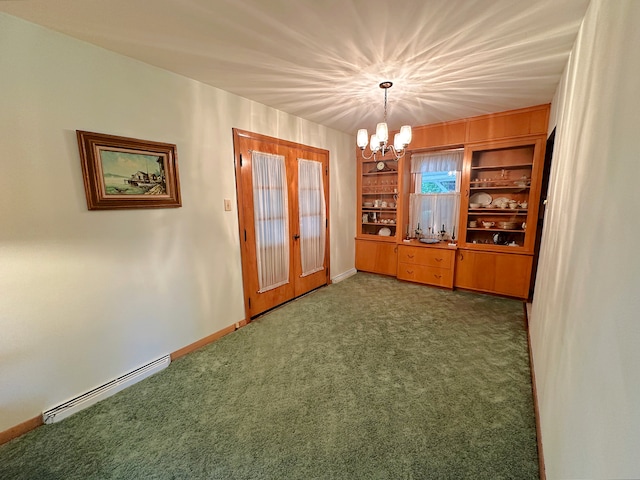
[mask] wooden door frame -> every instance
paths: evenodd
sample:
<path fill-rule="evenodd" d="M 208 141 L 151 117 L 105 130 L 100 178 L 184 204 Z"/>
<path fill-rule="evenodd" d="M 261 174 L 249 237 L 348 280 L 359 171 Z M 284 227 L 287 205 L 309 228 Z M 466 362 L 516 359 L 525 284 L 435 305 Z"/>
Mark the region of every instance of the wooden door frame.
<path fill-rule="evenodd" d="M 245 239 L 245 232 L 246 222 L 244 212 L 241 205 L 246 194 L 243 190 L 241 179 L 242 157 L 239 146 L 239 142 L 241 138 L 253 140 L 293 149 L 313 152 L 317 154 L 326 154 L 327 158 L 325 193 L 326 210 L 327 220 L 325 245 L 326 277 L 326 285 L 330 284 L 330 226 L 329 171 L 330 155 L 328 150 L 297 143 L 247 131 L 233 127 L 233 138 L 235 175 L 238 221 L 242 270 L 243 293 L 245 312 L 245 323 L 251 322 L 251 311 L 248 288 L 249 261 Z"/>

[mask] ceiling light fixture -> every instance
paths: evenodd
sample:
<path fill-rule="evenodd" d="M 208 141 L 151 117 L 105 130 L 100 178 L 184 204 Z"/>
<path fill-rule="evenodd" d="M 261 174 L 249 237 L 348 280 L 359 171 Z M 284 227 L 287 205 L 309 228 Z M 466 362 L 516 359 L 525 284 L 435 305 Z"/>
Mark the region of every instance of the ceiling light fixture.
<path fill-rule="evenodd" d="M 407 125 L 401 127 L 400 132 L 395 134 L 393 145 L 387 145 L 388 138 L 387 115 L 387 90 L 394 84 L 388 80 L 379 84 L 380 88 L 384 89 L 384 121 L 377 124 L 376 133 L 371 135 L 370 143 L 367 129 L 359 129 L 357 135 L 357 146 L 361 149 L 363 158 L 367 160 L 374 158 L 379 151 L 383 157 L 387 152 L 391 151 L 397 160 L 404 156 L 406 147 L 411 143 L 412 135 L 411 127 Z M 367 157 L 364 152 L 367 145 L 369 145 L 371 152 Z"/>

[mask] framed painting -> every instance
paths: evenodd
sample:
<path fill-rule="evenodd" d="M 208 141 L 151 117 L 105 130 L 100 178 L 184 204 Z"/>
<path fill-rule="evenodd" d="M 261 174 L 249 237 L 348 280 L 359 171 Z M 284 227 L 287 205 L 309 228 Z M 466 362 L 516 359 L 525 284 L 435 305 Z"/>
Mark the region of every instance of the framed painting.
<path fill-rule="evenodd" d="M 88 210 L 113 209 L 168 208 L 181 206 L 176 145 L 77 130 L 77 134 Z"/>

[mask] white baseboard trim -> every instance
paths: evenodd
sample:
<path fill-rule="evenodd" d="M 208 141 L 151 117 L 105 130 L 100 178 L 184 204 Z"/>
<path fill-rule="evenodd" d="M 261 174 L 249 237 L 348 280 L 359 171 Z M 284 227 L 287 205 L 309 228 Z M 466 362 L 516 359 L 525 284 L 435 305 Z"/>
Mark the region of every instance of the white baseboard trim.
<path fill-rule="evenodd" d="M 357 270 L 354 268 L 351 269 L 337 275 L 331 279 L 333 284 L 334 283 L 339 283 L 339 282 L 356 274 Z"/>
<path fill-rule="evenodd" d="M 136 383 L 167 367 L 171 363 L 170 355 L 166 355 L 115 379 L 63 403 L 42 413 L 42 417 L 45 424 L 50 424 L 59 421 L 112 395 L 135 383 Z"/>

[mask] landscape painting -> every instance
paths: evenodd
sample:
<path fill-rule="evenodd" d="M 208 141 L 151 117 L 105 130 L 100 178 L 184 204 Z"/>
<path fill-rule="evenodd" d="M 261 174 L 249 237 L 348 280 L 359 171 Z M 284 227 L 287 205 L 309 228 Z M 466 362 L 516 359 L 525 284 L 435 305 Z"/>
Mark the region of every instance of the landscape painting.
<path fill-rule="evenodd" d="M 181 207 L 181 202 L 178 175 L 176 145 L 163 143 L 82 131 L 77 131 L 88 208 L 92 210 L 97 209 L 121 209 Z"/>
<path fill-rule="evenodd" d="M 140 154 L 113 150 L 100 149 L 100 156 L 103 182 L 105 195 L 166 195 L 165 170 L 165 160 L 164 156 Z"/>

